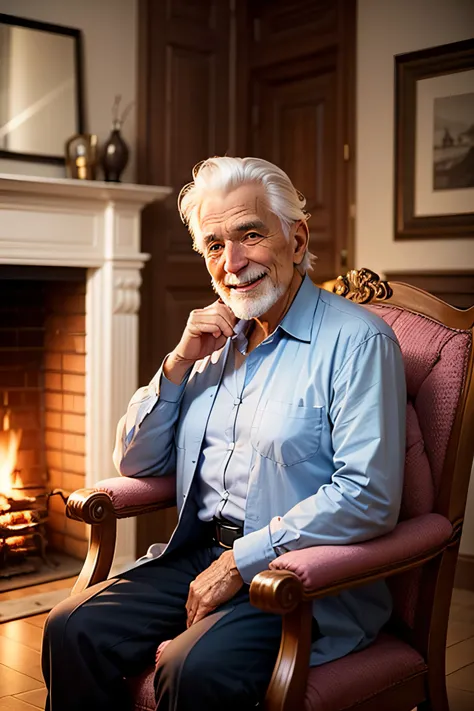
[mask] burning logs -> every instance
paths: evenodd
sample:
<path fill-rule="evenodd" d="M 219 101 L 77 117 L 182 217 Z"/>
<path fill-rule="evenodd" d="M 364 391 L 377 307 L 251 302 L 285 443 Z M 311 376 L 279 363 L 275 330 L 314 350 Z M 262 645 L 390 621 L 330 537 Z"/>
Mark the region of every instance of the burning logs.
<path fill-rule="evenodd" d="M 43 554 L 45 537 L 42 524 L 46 522 L 47 516 L 47 507 L 41 504 L 40 498 L 25 496 L 20 497 L 16 492 L 14 499 L 4 495 L 0 497 L 0 567 L 12 558 L 21 557 L 32 553 Z"/>

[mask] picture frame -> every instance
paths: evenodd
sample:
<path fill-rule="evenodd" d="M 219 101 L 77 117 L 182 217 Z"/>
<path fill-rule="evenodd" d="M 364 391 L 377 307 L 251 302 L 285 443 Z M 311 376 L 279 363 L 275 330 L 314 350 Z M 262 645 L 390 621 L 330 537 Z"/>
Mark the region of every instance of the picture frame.
<path fill-rule="evenodd" d="M 395 195 L 394 234 L 395 240 L 449 238 L 474 238 L 474 38 L 463 41 L 399 55 L 395 59 Z"/>
<path fill-rule="evenodd" d="M 64 144 L 71 135 L 85 133 L 82 31 L 78 29 L 0 13 L 0 158 L 4 159 L 61 165 L 65 165 Z"/>

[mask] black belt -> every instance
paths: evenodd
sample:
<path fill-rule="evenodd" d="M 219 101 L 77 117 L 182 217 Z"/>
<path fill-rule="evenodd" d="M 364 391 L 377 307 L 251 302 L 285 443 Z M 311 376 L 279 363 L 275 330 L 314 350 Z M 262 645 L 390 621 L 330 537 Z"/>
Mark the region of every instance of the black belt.
<path fill-rule="evenodd" d="M 212 539 L 215 544 L 223 548 L 232 549 L 235 541 L 243 536 L 243 527 L 228 521 L 214 517 L 213 521 L 211 522 L 212 528 Z"/>

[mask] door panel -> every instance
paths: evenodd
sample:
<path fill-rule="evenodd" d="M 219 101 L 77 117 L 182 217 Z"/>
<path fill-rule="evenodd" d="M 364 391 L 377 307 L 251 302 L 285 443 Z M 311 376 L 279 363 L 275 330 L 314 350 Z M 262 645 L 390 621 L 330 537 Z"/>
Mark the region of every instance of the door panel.
<path fill-rule="evenodd" d="M 316 282 L 329 279 L 350 267 L 353 251 L 352 241 L 354 212 L 353 202 L 354 146 L 353 94 L 355 47 L 355 1 L 348 0 L 248 0 L 245 19 L 241 21 L 240 42 L 242 60 L 248 64 L 249 85 L 238 84 L 241 105 L 249 104 L 248 139 L 240 138 L 245 151 L 265 158 L 281 166 L 307 199 L 307 208 L 311 215 L 309 222 L 311 251 L 319 257 L 311 276 Z M 243 29 L 245 22 L 254 29 L 245 35 Z"/>
<path fill-rule="evenodd" d="M 190 181 L 192 165 L 212 155 L 225 154 L 229 145 L 229 58 L 228 54 L 229 10 L 227 3 L 219 0 L 140 0 L 139 135 L 139 182 L 172 186 L 173 192 L 165 204 L 150 205 L 144 212 L 142 223 L 142 248 L 152 256 L 143 273 L 142 302 L 140 314 L 140 383 L 144 384 L 153 376 L 165 355 L 172 350 L 180 338 L 190 311 L 208 305 L 215 297 L 210 286 L 210 279 L 201 257 L 193 251 L 191 237 L 179 218 L 176 203 L 177 195 L 184 184 Z M 176 512 L 172 510 L 139 519 L 137 553 L 141 555 L 152 541 L 167 541 L 176 521 Z"/>
<path fill-rule="evenodd" d="M 336 151 L 335 113 L 336 105 L 336 75 L 334 70 L 326 70 L 327 60 L 321 63 L 316 57 L 310 65 L 296 62 L 293 66 L 294 73 L 290 74 L 287 69 L 283 78 L 278 70 L 257 75 L 254 80 L 254 124 L 252 154 L 261 156 L 279 165 L 291 178 L 294 184 L 305 196 L 307 201 L 306 208 L 312 215 L 308 221 L 311 251 L 318 256 L 317 271 L 318 280 L 329 278 L 335 273 L 333 237 L 335 228 L 334 212 L 335 208 L 336 178 L 333 158 Z M 312 76 L 307 76 L 308 67 L 312 70 Z"/>

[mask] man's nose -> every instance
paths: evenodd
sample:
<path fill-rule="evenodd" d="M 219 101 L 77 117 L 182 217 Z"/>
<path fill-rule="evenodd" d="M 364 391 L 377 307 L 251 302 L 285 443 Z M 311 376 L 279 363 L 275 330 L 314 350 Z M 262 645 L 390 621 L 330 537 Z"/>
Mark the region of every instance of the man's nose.
<path fill-rule="evenodd" d="M 225 243 L 224 256 L 225 261 L 224 264 L 224 270 L 228 273 L 237 273 L 249 264 L 245 251 L 245 247 L 239 242 L 234 242 L 229 240 Z"/>

